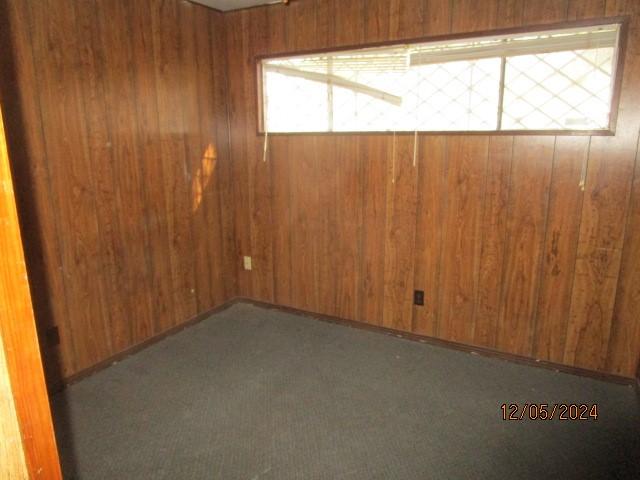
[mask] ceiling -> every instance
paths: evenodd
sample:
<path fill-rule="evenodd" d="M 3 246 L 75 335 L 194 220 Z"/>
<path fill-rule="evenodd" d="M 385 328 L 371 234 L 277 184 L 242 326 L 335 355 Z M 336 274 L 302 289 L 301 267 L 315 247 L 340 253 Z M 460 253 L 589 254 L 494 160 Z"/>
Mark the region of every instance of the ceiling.
<path fill-rule="evenodd" d="M 263 5 L 277 3 L 281 3 L 281 0 L 192 0 L 192 1 L 223 11 L 227 11 L 245 8 L 259 5 Z"/>

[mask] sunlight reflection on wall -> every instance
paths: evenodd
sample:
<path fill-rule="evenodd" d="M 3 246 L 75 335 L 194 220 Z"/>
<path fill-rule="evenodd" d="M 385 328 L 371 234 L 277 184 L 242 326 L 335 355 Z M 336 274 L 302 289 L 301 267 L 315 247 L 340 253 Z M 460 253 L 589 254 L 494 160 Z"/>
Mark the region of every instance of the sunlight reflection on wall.
<path fill-rule="evenodd" d="M 204 153 L 197 171 L 193 179 L 192 186 L 193 197 L 192 208 L 193 212 L 196 212 L 202 202 L 203 196 L 206 189 L 212 180 L 217 160 L 217 149 L 213 144 L 209 144 Z"/>

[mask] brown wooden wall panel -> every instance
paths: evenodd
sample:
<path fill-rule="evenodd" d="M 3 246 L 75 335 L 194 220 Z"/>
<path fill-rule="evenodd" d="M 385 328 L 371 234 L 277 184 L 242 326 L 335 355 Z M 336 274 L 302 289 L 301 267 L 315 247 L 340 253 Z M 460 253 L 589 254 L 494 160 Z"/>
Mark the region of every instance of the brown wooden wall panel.
<path fill-rule="evenodd" d="M 386 215 L 384 270 L 383 271 L 384 284 L 383 289 L 383 311 L 382 326 L 406 331 L 411 329 L 412 315 L 414 268 L 414 250 L 416 221 L 418 165 L 413 162 L 414 143 L 412 136 L 393 135 L 391 142 L 391 155 L 387 162 Z"/>
<path fill-rule="evenodd" d="M 217 305 L 236 294 L 234 207 L 230 194 L 231 174 L 228 142 L 226 36 L 221 13 L 180 0 L 151 0 L 147 2 L 96 0 L 77 2 L 70 0 L 2 0 L 0 6 L 8 27 L 3 30 L 3 53 L 2 101 L 10 115 L 7 126 L 19 197 L 37 317 L 42 331 L 55 324 L 60 329 L 61 345 L 44 351 L 50 377 L 67 377 Z"/>
<path fill-rule="evenodd" d="M 582 206 L 584 194 L 582 184 L 582 179 L 586 172 L 590 139 L 586 137 L 558 137 L 556 141 L 548 209 L 540 288 L 538 295 L 537 318 L 534 345 L 534 355 L 558 362 L 562 361 L 569 314 Z"/>
<path fill-rule="evenodd" d="M 540 280 L 540 272 L 548 208 L 548 200 L 555 138 L 550 137 L 516 137 L 514 142 L 510 184 L 509 211 L 507 219 L 507 238 L 502 279 L 502 308 L 498 328 L 497 347 L 502 350 L 523 355 L 531 355 L 536 301 Z"/>
<path fill-rule="evenodd" d="M 460 136 L 448 138 L 447 163 L 447 176 L 445 187 L 447 194 L 446 214 L 441 225 L 443 247 L 442 251 L 439 283 L 440 291 L 440 317 L 437 331 L 440 336 L 464 343 L 472 343 L 474 334 L 473 314 L 478 292 L 478 275 L 482 242 L 481 232 L 483 199 L 485 195 L 489 137 L 482 136 L 472 137 Z"/>
<path fill-rule="evenodd" d="M 446 185 L 446 137 L 423 137 L 418 147 L 418 169 L 417 220 L 414 247 L 414 289 L 427 292 L 424 306 L 413 306 L 413 323 L 412 330 L 418 333 L 434 336 L 437 330 L 440 316 L 440 270 L 442 265 L 440 261 L 443 243 L 443 229 L 444 215 L 448 200 Z"/>
<path fill-rule="evenodd" d="M 413 135 L 397 135 L 394 148 L 393 135 L 273 136 L 270 141 L 272 226 L 273 280 L 276 303 L 386 326 L 632 377 L 640 350 L 637 295 L 637 250 L 632 233 L 638 234 L 635 191 L 632 184 L 638 137 L 638 109 L 633 92 L 639 85 L 636 46 L 627 52 L 620 118 L 616 137 L 492 136 L 419 135 L 417 162 L 413 167 Z M 235 84 L 253 76 L 251 59 L 260 54 L 409 38 L 422 35 L 473 31 L 614 15 L 632 15 L 632 43 L 637 35 L 637 3 L 611 0 L 498 0 L 486 2 L 455 0 L 367 1 L 350 1 L 300 0 L 290 5 L 251 9 L 225 16 L 230 34 L 262 24 L 259 19 L 267 10 L 267 42 L 247 48 L 243 42 L 229 43 L 231 149 L 235 157 L 245 155 L 246 134 L 261 141 L 255 130 L 257 111 L 233 91 Z M 242 219 L 253 218 L 256 207 L 245 199 L 253 187 L 244 165 L 233 162 L 235 178 L 240 180 L 235 201 Z M 238 244 L 250 246 L 252 224 L 237 229 Z M 268 296 L 248 287 L 240 276 L 240 294 L 268 301 Z M 412 306 L 413 289 L 425 290 L 425 307 Z M 253 270 L 247 277 L 264 275 Z M 579 183 L 585 178 L 584 193 Z"/>
<path fill-rule="evenodd" d="M 502 300 L 503 284 L 503 267 L 505 262 L 507 239 L 507 224 L 509 209 L 511 172 L 513 160 L 514 137 L 509 136 L 494 136 L 489 139 L 487 174 L 485 192 L 482 201 L 484 207 L 480 234 L 482 238 L 474 318 L 474 343 L 493 349 L 496 345 Z"/>
<path fill-rule="evenodd" d="M 359 320 L 378 325 L 382 325 L 383 308 L 385 252 L 386 212 L 387 184 L 388 184 L 387 165 L 390 154 L 389 141 L 383 136 L 361 137 L 360 153 L 363 159 L 363 163 L 361 171 L 363 188 L 362 197 L 363 222 L 360 258 L 360 281 Z"/>

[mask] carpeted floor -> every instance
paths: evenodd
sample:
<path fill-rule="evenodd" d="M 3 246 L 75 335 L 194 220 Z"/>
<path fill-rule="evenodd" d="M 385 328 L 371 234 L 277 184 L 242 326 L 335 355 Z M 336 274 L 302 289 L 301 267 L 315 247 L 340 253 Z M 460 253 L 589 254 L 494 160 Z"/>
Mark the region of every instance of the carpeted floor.
<path fill-rule="evenodd" d="M 565 479 L 640 478 L 640 409 L 633 388 L 505 362 L 247 305 L 239 304 L 204 321 L 68 388 L 53 400 L 57 432 L 66 478 L 99 479 L 506 479 Z M 598 420 L 578 421 L 502 421 L 501 403 L 598 403 Z"/>

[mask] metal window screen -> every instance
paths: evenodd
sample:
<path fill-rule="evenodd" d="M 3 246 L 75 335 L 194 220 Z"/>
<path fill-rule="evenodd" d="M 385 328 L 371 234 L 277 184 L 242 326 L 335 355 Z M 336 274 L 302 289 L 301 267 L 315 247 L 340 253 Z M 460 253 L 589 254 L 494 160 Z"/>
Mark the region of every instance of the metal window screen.
<path fill-rule="evenodd" d="M 269 132 L 436 131 L 553 130 L 604 129 L 608 127 L 619 26 L 614 24 L 506 36 L 484 37 L 454 42 L 435 42 L 263 60 L 263 128 Z"/>

